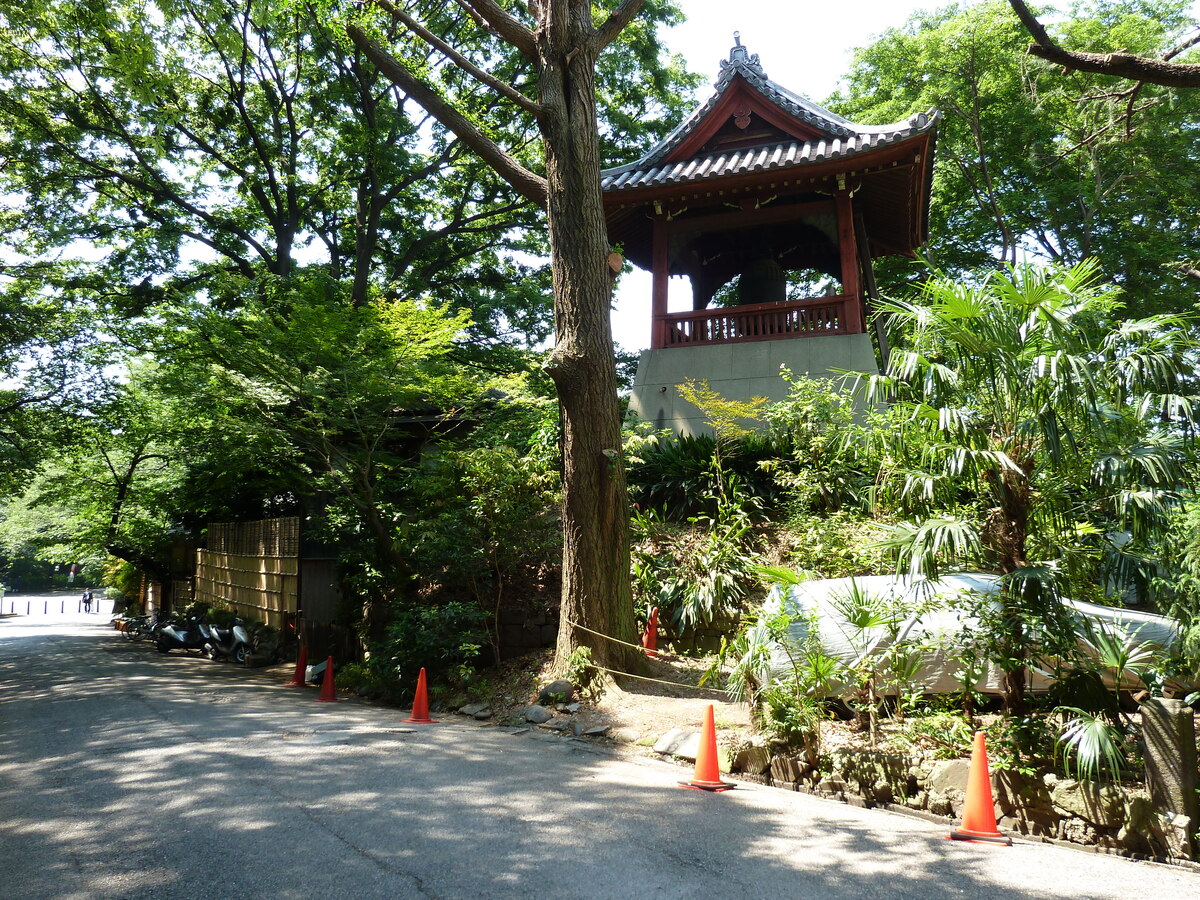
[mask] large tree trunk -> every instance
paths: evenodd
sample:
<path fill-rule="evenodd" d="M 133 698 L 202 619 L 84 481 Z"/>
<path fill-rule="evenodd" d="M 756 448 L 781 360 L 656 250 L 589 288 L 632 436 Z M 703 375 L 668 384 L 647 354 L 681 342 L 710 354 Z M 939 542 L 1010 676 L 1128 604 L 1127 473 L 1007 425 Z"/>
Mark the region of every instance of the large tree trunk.
<path fill-rule="evenodd" d="M 644 658 L 639 651 L 580 630 L 578 626 L 634 644 L 636 637 L 629 578 L 628 511 L 610 320 L 610 282 L 605 268 L 608 251 L 599 177 L 599 154 L 595 107 L 594 72 L 596 57 L 589 4 L 554 2 L 555 13 L 570 11 L 570 25 L 560 19 L 539 31 L 538 48 L 544 66 L 540 79 L 548 194 L 548 223 L 554 278 L 556 345 L 547 366 L 559 394 L 562 430 L 564 551 L 562 599 L 557 654 L 559 667 L 580 643 L 592 647 L 595 661 L 621 671 L 637 670 Z"/>

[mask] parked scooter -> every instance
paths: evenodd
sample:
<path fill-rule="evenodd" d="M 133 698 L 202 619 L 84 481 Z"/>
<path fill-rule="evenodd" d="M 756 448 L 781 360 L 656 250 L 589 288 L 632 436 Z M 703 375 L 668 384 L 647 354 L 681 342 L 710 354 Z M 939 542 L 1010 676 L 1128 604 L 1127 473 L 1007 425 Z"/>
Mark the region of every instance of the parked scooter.
<path fill-rule="evenodd" d="M 239 664 L 245 664 L 248 653 L 252 652 L 252 641 L 242 619 L 236 618 L 231 628 L 221 628 L 211 623 L 206 626 L 208 634 L 205 648 L 210 660 L 227 659 Z"/>
<path fill-rule="evenodd" d="M 179 649 L 190 651 L 203 649 L 207 641 L 201 629 L 199 620 L 193 617 L 182 623 L 176 622 L 164 623 L 157 631 L 155 637 L 155 646 L 159 653 L 167 653 L 172 650 Z"/>

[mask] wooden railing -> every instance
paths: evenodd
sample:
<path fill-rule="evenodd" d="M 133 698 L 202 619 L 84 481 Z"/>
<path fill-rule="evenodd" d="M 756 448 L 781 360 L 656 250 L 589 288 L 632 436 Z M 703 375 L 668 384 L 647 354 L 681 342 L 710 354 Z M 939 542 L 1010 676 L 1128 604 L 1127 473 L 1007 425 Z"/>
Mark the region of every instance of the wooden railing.
<path fill-rule="evenodd" d="M 857 297 L 836 296 L 774 303 L 749 304 L 731 307 L 667 314 L 654 319 L 652 349 L 722 343 L 760 341 L 804 337 L 857 333 L 863 330 Z"/>

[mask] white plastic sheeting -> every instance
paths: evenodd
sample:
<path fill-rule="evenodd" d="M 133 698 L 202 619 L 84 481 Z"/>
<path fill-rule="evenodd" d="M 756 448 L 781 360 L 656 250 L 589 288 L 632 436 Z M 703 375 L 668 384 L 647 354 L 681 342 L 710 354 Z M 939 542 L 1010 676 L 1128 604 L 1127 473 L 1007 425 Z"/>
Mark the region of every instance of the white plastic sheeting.
<path fill-rule="evenodd" d="M 787 587 L 776 587 L 767 602 L 767 611 L 778 610 L 781 603 L 791 616 L 790 641 L 793 648 L 802 646 L 814 627 L 822 650 L 852 668 L 865 658 L 881 655 L 896 643 L 906 643 L 920 654 L 920 668 L 910 684 L 928 694 L 961 692 L 964 685 L 956 674 L 962 667 L 958 648 L 981 628 L 978 619 L 964 609 L 963 596 L 969 592 L 985 595 L 998 593 L 998 576 L 986 574 L 954 574 L 931 580 L 892 576 L 871 576 L 810 581 Z M 1179 638 L 1179 624 L 1169 617 L 1064 599 L 1064 604 L 1078 616 L 1077 638 L 1081 652 L 1094 656 L 1096 651 L 1087 638 L 1087 624 L 1125 632 L 1133 643 L 1169 650 Z M 854 590 L 883 600 L 900 615 L 895 625 L 860 630 L 847 622 L 837 606 Z M 993 694 L 1002 693 L 1004 673 L 994 663 L 984 663 L 975 690 Z M 1032 667 L 1028 681 L 1030 691 L 1045 691 L 1053 681 L 1053 673 L 1045 668 Z M 772 657 L 771 677 L 790 672 L 790 659 L 784 648 L 777 648 Z M 1136 688 L 1143 686 L 1136 676 L 1126 676 L 1121 687 Z"/>

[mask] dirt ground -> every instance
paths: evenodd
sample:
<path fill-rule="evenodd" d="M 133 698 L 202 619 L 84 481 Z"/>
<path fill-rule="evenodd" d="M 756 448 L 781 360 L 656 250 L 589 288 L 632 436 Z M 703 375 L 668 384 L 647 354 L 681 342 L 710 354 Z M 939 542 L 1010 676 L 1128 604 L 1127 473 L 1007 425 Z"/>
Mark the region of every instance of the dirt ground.
<path fill-rule="evenodd" d="M 619 683 L 607 678 L 603 695 L 595 701 L 575 696 L 581 707 L 572 717 L 585 728 L 609 724 L 612 736 L 624 742 L 651 747 L 660 736 L 673 728 L 700 731 L 709 705 L 714 707 L 714 719 L 718 732 L 731 731 L 749 732 L 750 718 L 748 707 L 730 701 L 724 691 L 698 684 L 708 666 L 707 661 L 663 655 L 648 662 L 648 671 L 643 678 L 622 677 Z M 538 689 L 553 680 L 550 653 L 522 657 L 501 667 L 488 702 L 497 718 L 515 718 L 529 705 L 536 702 Z"/>

